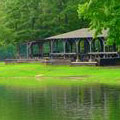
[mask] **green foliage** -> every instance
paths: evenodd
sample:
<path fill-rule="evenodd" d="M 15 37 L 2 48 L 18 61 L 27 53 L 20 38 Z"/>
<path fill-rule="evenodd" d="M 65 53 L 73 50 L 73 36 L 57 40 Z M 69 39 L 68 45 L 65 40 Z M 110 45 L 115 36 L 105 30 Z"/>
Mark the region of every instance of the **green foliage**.
<path fill-rule="evenodd" d="M 16 54 L 17 54 L 16 51 L 16 47 L 10 44 L 9 45 L 0 47 L 0 60 L 9 59 L 7 58 L 11 59 L 15 58 Z"/>
<path fill-rule="evenodd" d="M 74 30 L 83 27 L 87 26 L 87 22 L 82 19 L 80 19 L 79 21 L 77 12 L 76 12 L 78 8 L 77 7 L 80 2 L 82 3 L 83 0 L 0 0 L 0 46 L 6 45 L 11 44 L 16 45 L 20 44 L 24 42 L 32 41 L 41 39 L 54 35 Z M 3 51 L 2 55 L 1 57 L 3 57 Z M 7 49 L 8 48 L 6 48 L 5 53 Z"/>
<path fill-rule="evenodd" d="M 78 19 L 77 10 L 78 3 L 81 1 L 82 3 L 82 0 L 28 0 L 1 0 L 0 2 L 0 6 L 2 6 L 0 9 L 0 21 L 2 21 L 2 23 L 0 26 L 0 33 L 5 33 L 0 35 L 0 40 L 3 40 L 3 43 L 21 43 L 26 41 L 37 40 L 53 35 L 69 31 L 80 28 L 86 26 L 87 26 L 87 22 L 83 21 L 83 19 L 80 20 Z"/>
<path fill-rule="evenodd" d="M 12 30 L 12 28 L 11 30 L 8 26 L 7 28 L 6 19 L 7 21 L 6 16 L 3 9 L 4 9 L 3 2 L 2 0 L 0 2 L 0 45 L 4 45 L 6 43 L 7 45 L 10 41 L 11 43 L 12 41 L 14 34 Z"/>
<path fill-rule="evenodd" d="M 107 29 L 108 31 L 108 43 L 111 44 L 115 43 L 120 44 L 120 1 L 118 0 L 89 0 L 83 4 L 80 4 L 78 10 L 79 16 L 80 18 L 89 19 L 90 21 L 90 29 L 94 29 L 96 30 L 95 35 L 95 36 L 99 34 L 103 29 Z"/>

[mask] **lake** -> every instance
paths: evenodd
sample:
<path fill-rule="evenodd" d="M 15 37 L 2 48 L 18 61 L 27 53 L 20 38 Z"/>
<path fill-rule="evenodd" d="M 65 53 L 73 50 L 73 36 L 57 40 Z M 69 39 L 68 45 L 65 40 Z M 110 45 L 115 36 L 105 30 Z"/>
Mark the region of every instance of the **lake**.
<path fill-rule="evenodd" d="M 29 88 L 19 87 L 13 87 L 2 85 L 0 87 L 0 120 L 120 120 L 120 87 L 110 86 L 101 85 L 97 84 L 98 85 L 88 85 L 82 86 L 82 87 L 77 85 L 75 86 L 69 85 L 71 86 L 58 86 L 60 85 L 55 86 L 55 85 L 40 87 Z"/>

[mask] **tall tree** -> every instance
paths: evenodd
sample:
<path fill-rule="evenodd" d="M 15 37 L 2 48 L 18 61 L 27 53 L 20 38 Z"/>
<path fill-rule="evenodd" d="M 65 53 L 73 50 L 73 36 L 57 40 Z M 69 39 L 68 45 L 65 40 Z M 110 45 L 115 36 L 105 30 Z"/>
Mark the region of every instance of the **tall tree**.
<path fill-rule="evenodd" d="M 5 1 L 1 0 L 0 3 L 0 45 L 5 45 L 3 44 L 8 43 L 12 41 L 10 40 L 14 38 L 14 34 L 12 30 L 8 27 L 7 26 L 6 22 L 7 18 L 6 20 L 6 15 L 3 9 L 4 9 L 3 2 Z"/>
<path fill-rule="evenodd" d="M 50 36 L 66 32 L 84 27 L 86 27 L 88 24 L 89 23 L 82 19 L 80 19 L 79 21 L 77 12 L 78 7 L 78 3 L 83 3 L 83 0 L 28 0 L 0 0 L 0 44 L 14 44 L 21 43 L 29 41 L 42 39 L 47 37 Z"/>
<path fill-rule="evenodd" d="M 69 31 L 83 27 L 85 27 L 87 26 L 87 22 L 82 19 L 79 21 L 77 13 L 77 6 L 80 1 L 82 2 L 83 0 L 37 0 L 1 0 L 0 3 L 2 7 L 2 9 L 0 9 L 0 12 L 2 12 L 0 20 L 2 20 L 3 24 L 2 24 L 6 31 L 6 32 L 3 33 L 10 34 L 11 37 L 8 37 L 10 42 L 17 43 L 28 41 L 35 40 L 47 37 L 53 35 Z M 2 19 L 3 16 L 4 20 L 3 21 Z"/>
<path fill-rule="evenodd" d="M 80 4 L 78 10 L 79 16 L 80 18 L 89 19 L 90 21 L 90 27 L 91 29 L 95 29 L 96 31 L 95 36 L 100 33 L 103 29 L 107 29 L 108 31 L 108 43 L 111 44 L 115 43 L 120 44 L 120 1 L 118 0 L 89 0 L 83 4 Z"/>

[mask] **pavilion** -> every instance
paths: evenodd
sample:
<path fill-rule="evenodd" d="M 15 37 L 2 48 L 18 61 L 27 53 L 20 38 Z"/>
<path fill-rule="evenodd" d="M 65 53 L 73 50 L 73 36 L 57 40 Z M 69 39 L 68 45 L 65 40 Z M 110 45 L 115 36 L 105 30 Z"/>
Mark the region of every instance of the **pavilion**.
<path fill-rule="evenodd" d="M 34 41 L 27 43 L 27 52 L 28 58 L 41 58 L 48 57 L 54 59 L 54 58 L 65 59 L 69 59 L 72 61 L 95 61 L 96 59 L 105 58 L 110 58 L 118 56 L 118 55 L 115 44 L 111 45 L 107 45 L 106 43 L 107 35 L 108 30 L 103 30 L 102 33 L 95 38 L 93 36 L 95 31 L 93 30 L 89 30 L 88 28 L 85 28 L 81 29 L 66 33 L 59 35 L 53 36 L 42 40 L 36 41 Z"/>

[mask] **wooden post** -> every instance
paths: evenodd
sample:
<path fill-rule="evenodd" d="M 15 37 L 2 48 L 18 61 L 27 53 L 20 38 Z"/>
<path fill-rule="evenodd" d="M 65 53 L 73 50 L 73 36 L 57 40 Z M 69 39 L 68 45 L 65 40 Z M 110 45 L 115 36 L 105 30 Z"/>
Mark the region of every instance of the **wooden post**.
<path fill-rule="evenodd" d="M 103 52 L 106 52 L 106 44 L 105 46 L 106 42 L 104 40 L 103 43 Z"/>
<path fill-rule="evenodd" d="M 38 43 L 39 51 L 39 59 L 41 55 L 41 45 L 42 44 Z"/>
<path fill-rule="evenodd" d="M 90 39 L 89 43 L 90 47 L 90 54 L 92 51 L 92 41 Z M 92 59 L 92 55 L 90 55 L 90 58 L 89 60 L 91 63 Z"/>
<path fill-rule="evenodd" d="M 103 43 L 103 52 L 106 52 L 106 44 L 105 46 L 106 42 L 104 40 Z M 107 57 L 105 56 L 107 55 L 103 55 L 103 58 Z"/>
<path fill-rule="evenodd" d="M 89 42 L 90 46 L 90 54 L 92 51 L 92 41 Z"/>
<path fill-rule="evenodd" d="M 33 43 L 31 43 L 33 42 L 29 43 L 29 58 L 32 58 L 32 47 Z"/>
<path fill-rule="evenodd" d="M 27 43 L 27 58 L 28 60 L 31 56 L 32 51 L 31 53 L 31 47 L 32 43 Z"/>
<path fill-rule="evenodd" d="M 73 51 L 73 42 L 71 42 L 71 54 Z"/>
<path fill-rule="evenodd" d="M 31 58 L 33 58 L 33 44 L 31 44 Z"/>
<path fill-rule="evenodd" d="M 39 45 L 39 53 L 42 59 L 43 55 L 43 43 L 40 42 Z"/>
<path fill-rule="evenodd" d="M 66 54 L 65 56 L 66 52 L 66 40 L 63 41 L 64 53 L 64 59 L 66 59 Z"/>
<path fill-rule="evenodd" d="M 17 59 L 18 59 L 22 58 L 20 56 L 20 46 L 19 42 L 16 46 L 17 52 L 17 56 L 16 54 Z"/>
<path fill-rule="evenodd" d="M 27 54 L 27 59 L 29 59 L 29 43 L 25 44 L 27 45 L 27 52 L 26 50 Z"/>
<path fill-rule="evenodd" d="M 54 40 L 51 40 L 50 43 L 51 44 L 50 47 L 50 54 L 53 54 L 53 44 Z M 52 55 L 50 55 L 50 56 L 52 60 Z"/>
<path fill-rule="evenodd" d="M 51 53 L 53 53 L 53 42 L 55 41 L 51 40 Z"/>
<path fill-rule="evenodd" d="M 79 56 L 79 40 L 76 40 L 76 51 L 77 57 L 76 62 L 79 62 L 80 61 Z"/>

